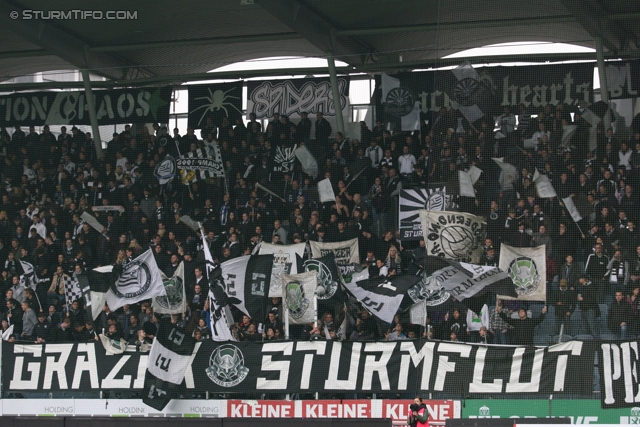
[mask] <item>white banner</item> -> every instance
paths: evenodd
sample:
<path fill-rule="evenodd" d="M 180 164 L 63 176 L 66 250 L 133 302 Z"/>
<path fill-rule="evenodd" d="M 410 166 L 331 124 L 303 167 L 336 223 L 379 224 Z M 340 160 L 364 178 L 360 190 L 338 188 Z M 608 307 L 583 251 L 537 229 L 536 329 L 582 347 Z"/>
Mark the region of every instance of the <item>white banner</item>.
<path fill-rule="evenodd" d="M 334 253 L 336 264 L 340 266 L 354 263 L 359 264 L 360 262 L 358 239 L 357 238 L 342 242 L 329 243 L 310 241 L 310 244 L 313 258 L 320 258 L 330 252 Z"/>
<path fill-rule="evenodd" d="M 420 218 L 428 255 L 439 256 L 453 260 L 477 263 L 481 257 L 485 234 L 485 222 L 483 218 L 462 212 L 449 212 L 420 210 Z"/>
<path fill-rule="evenodd" d="M 519 300 L 546 301 L 546 254 L 544 245 L 534 248 L 515 248 L 501 243 L 499 266 L 500 269 L 508 274 L 514 283 L 518 298 L 513 298 L 499 295 L 498 298 L 511 300 L 515 299 Z"/>
<path fill-rule="evenodd" d="M 289 245 L 276 245 L 268 243 L 262 243 L 259 251 L 259 255 L 274 254 L 274 263 L 271 276 L 271 280 L 269 292 L 269 297 L 281 297 L 282 293 L 282 274 L 298 274 L 297 267 L 296 253 L 303 258 L 306 244 L 304 243 Z"/>

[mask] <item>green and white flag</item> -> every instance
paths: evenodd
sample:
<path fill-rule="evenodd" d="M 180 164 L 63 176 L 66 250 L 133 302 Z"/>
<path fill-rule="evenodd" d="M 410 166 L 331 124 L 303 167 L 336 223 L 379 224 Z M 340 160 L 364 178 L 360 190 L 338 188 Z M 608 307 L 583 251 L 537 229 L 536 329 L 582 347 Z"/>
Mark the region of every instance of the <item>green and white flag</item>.
<path fill-rule="evenodd" d="M 517 248 L 502 244 L 500 251 L 499 267 L 502 271 L 506 272 L 513 281 L 518 297 L 515 298 L 506 296 L 498 295 L 499 299 L 514 300 L 546 301 L 546 262 L 545 245 L 534 248 Z"/>
<path fill-rule="evenodd" d="M 181 261 L 172 278 L 168 278 L 161 270 L 160 272 L 165 290 L 166 295 L 157 296 L 153 298 L 152 306 L 155 313 L 166 314 L 183 314 L 186 310 L 186 295 L 184 283 L 184 263 Z"/>
<path fill-rule="evenodd" d="M 313 271 L 292 275 L 282 274 L 282 288 L 283 306 L 288 313 L 290 324 L 307 324 L 313 322 L 317 317 L 317 298 L 315 293 L 317 285 L 317 273 Z"/>

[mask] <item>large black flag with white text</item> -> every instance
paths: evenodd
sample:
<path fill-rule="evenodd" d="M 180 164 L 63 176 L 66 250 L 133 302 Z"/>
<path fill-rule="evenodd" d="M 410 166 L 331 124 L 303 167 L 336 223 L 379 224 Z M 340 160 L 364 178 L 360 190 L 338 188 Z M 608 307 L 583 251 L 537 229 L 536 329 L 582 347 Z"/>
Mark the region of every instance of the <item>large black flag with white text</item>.
<path fill-rule="evenodd" d="M 224 279 L 225 289 L 228 297 L 233 301 L 235 306 L 251 318 L 261 321 L 266 318 L 266 299 L 269 294 L 269 287 L 273 264 L 274 254 L 268 255 L 256 255 L 239 257 L 225 262 L 221 264 L 222 278 Z"/>
<path fill-rule="evenodd" d="M 175 389 L 183 382 L 186 372 L 190 365 L 196 342 L 189 334 L 170 321 L 170 317 L 166 316 L 160 320 L 158 330 L 149 354 L 143 397 L 144 403 L 160 411 L 166 406 L 173 397 Z"/>

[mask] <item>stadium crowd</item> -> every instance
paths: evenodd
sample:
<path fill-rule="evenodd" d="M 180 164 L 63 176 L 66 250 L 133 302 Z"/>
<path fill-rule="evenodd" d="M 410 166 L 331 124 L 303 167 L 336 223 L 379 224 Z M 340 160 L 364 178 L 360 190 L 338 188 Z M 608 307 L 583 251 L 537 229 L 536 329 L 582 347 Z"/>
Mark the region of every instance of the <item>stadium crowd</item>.
<path fill-rule="evenodd" d="M 640 333 L 640 244 L 638 187 L 640 183 L 640 123 L 632 122 L 632 131 L 597 128 L 597 149 L 589 151 L 590 124 L 561 104 L 532 112 L 522 107 L 516 116 L 507 106 L 502 114 L 458 127 L 458 111 L 443 109 L 418 132 L 389 131 L 380 120 L 371 130 L 363 122 L 360 140 L 347 140 L 338 132 L 333 139 L 331 124 L 319 113 L 313 123 L 305 113 L 296 124 L 277 113 L 264 129 L 252 113 L 248 123 L 223 120 L 218 128 L 209 118 L 198 136 L 191 127 L 182 135 L 165 127 L 126 126 L 97 157 L 92 136 L 73 127 L 54 136 L 46 125 L 40 134 L 34 129 L 0 129 L 3 157 L 0 210 L 0 291 L 7 297 L 2 313 L 2 331 L 13 325 L 13 335 L 3 339 L 36 342 L 96 340 L 99 333 L 135 344 L 151 341 L 156 331 L 156 318 L 148 301 L 111 312 L 107 305 L 96 320 L 88 316 L 82 300 L 67 304 L 64 294 L 64 277 L 96 267 L 125 262 L 151 247 L 160 269 L 170 278 L 183 261 L 189 311 L 172 317 L 198 339 L 211 339 L 202 240 L 179 219 L 185 214 L 204 224 L 207 244 L 218 263 L 252 253 L 261 242 L 285 244 L 313 241 L 334 242 L 358 238 L 362 265 L 367 266 L 372 277 L 419 273 L 426 255 L 424 243 L 404 242 L 398 234 L 397 217 L 400 189 L 450 181 L 473 165 L 482 170 L 476 198 L 452 196 L 460 209 L 486 218 L 488 235 L 480 264 L 497 266 L 501 242 L 517 247 L 546 245 L 547 303 L 487 300 L 490 313 L 473 313 L 452 298 L 446 306 L 430 308 L 426 325 L 411 325 L 399 313 L 392 324 L 384 324 L 353 303 L 324 307 L 317 326 L 291 327 L 292 339 L 336 339 L 336 329 L 347 316 L 350 340 L 438 339 L 495 343 L 531 343 L 535 327 L 546 321 L 549 335 L 565 334 L 598 337 L 611 333 L 622 339 Z M 200 180 L 184 185 L 179 178 L 161 186 L 153 169 L 166 156 L 202 149 L 203 140 L 218 141 L 227 178 Z M 238 339 L 260 341 L 284 339 L 281 300 L 269 299 L 267 319 L 251 319 L 234 309 L 234 333 Z M 298 159 L 292 172 L 273 171 L 274 149 L 302 144 L 324 153 L 316 179 L 304 173 Z M 20 260 L 28 260 L 36 269 L 39 280 L 35 293 L 27 288 L 18 301 L 13 295 L 21 273 Z M 584 198 L 589 213 L 576 225 L 560 200 L 571 195 Z M 531 179 L 535 170 L 549 178 L 559 198 L 539 199 Z M 319 203 L 317 181 L 329 177 L 336 195 L 334 202 Z M 491 157 L 502 157 L 517 168 L 517 174 L 504 174 Z M 84 211 L 96 216 L 104 228 L 100 233 L 80 218 Z M 577 130 L 568 141 L 562 138 L 564 126 L 577 124 Z M 357 177 L 352 166 L 364 163 L 369 166 Z M 91 210 L 97 206 L 120 206 L 124 209 Z M 256 187 L 257 182 L 270 189 L 278 198 Z"/>

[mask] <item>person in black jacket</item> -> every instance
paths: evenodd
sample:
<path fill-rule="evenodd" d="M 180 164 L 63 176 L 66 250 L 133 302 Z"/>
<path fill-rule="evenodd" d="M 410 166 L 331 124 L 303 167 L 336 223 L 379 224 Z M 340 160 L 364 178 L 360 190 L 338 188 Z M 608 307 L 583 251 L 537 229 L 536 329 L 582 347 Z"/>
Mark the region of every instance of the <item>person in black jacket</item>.
<path fill-rule="evenodd" d="M 467 330 L 466 317 L 461 316 L 460 310 L 456 308 L 453 310 L 453 314 L 451 317 L 448 312 L 445 316 L 443 321 L 440 326 L 440 330 L 442 339 L 446 340 L 450 339 L 450 334 L 455 333 L 460 341 L 463 341 Z"/>
<path fill-rule="evenodd" d="M 627 333 L 630 329 L 634 314 L 632 307 L 625 299 L 622 291 L 615 291 L 615 299 L 609 308 L 607 321 L 607 325 L 610 331 L 616 334 L 617 339 L 621 339 L 623 340 L 627 338 Z"/>
<path fill-rule="evenodd" d="M 559 329 L 563 323 L 565 326 L 564 334 L 568 335 L 570 334 L 568 330 L 570 317 L 575 310 L 576 300 L 577 296 L 574 287 L 569 284 L 568 280 L 563 278 L 559 283 L 559 288 L 555 293 L 554 303 L 555 309 L 556 324 Z"/>
<path fill-rule="evenodd" d="M 505 313 L 500 313 L 501 318 L 515 329 L 510 334 L 515 345 L 534 346 L 533 338 L 535 329 L 543 320 L 547 312 L 547 307 L 545 306 L 542 310 L 541 315 L 535 319 L 527 317 L 527 311 L 523 308 L 518 309 L 518 319 L 513 319 Z"/>
<path fill-rule="evenodd" d="M 35 325 L 32 336 L 35 340 L 36 343 L 44 343 L 53 341 L 52 327 L 50 323 L 47 318 L 47 313 L 43 312 L 38 312 L 37 315 L 38 323 Z"/>
<path fill-rule="evenodd" d="M 595 338 L 598 336 L 598 326 L 596 320 L 601 315 L 599 306 L 597 302 L 598 292 L 596 285 L 591 282 L 586 274 L 583 274 L 579 280 L 580 286 L 575 290 L 578 294 L 577 299 L 583 320 L 586 324 L 585 326 L 591 335 Z"/>

